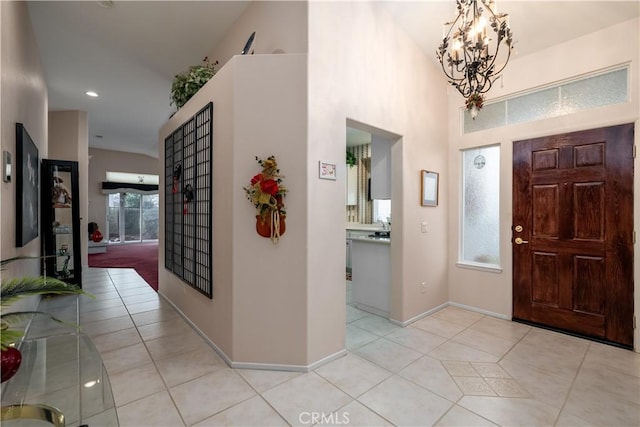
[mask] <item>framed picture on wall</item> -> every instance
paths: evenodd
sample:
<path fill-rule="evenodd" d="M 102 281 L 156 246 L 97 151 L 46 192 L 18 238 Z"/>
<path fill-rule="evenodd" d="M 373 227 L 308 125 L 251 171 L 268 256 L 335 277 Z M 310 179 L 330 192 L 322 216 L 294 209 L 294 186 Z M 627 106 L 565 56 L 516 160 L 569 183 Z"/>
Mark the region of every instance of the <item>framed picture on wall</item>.
<path fill-rule="evenodd" d="M 319 161 L 319 179 L 336 180 L 337 178 L 337 171 L 336 164 L 322 161 Z"/>
<path fill-rule="evenodd" d="M 425 170 L 421 170 L 421 206 L 432 206 L 434 207 L 438 205 L 438 196 L 439 174 L 435 172 Z"/>
<path fill-rule="evenodd" d="M 38 236 L 39 230 L 39 171 L 40 167 L 38 155 L 38 150 L 36 146 L 22 123 L 16 123 L 16 247 L 22 247 Z"/>

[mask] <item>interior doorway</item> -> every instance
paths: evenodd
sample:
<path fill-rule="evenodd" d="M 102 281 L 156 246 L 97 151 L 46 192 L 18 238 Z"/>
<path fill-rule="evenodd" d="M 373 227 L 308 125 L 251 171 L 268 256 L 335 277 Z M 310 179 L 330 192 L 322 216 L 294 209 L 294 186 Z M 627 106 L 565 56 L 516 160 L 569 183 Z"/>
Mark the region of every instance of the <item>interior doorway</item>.
<path fill-rule="evenodd" d="M 394 164 L 393 147 L 400 137 L 380 129 L 347 119 L 346 127 L 347 155 L 346 203 L 347 277 L 347 324 L 352 318 L 351 314 L 379 316 L 387 321 L 392 317 L 395 288 L 401 288 L 401 283 L 393 280 L 393 232 L 392 219 L 394 198 L 392 176 L 392 165 Z"/>
<path fill-rule="evenodd" d="M 630 124 L 513 142 L 513 320 L 521 320 L 611 342 L 629 348 L 633 347 L 633 154 L 634 126 Z"/>

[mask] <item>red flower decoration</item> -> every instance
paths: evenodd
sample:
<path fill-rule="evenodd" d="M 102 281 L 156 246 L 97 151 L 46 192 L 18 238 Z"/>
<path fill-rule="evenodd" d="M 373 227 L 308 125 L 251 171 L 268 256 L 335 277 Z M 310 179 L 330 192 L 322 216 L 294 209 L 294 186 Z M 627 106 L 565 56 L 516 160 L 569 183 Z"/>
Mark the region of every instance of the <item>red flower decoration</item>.
<path fill-rule="evenodd" d="M 262 181 L 262 174 L 257 174 L 250 180 L 251 185 L 255 185 L 258 182 Z"/>
<path fill-rule="evenodd" d="M 286 211 L 283 200 L 287 192 L 287 189 L 282 180 L 283 176 L 280 173 L 276 160 L 274 156 L 270 156 L 266 159 L 255 158 L 262 169 L 261 173 L 254 176 L 250 181 L 250 185 L 243 187 L 248 199 L 255 207 L 259 216 L 265 221 L 270 216 L 275 213 L 286 217 Z"/>
<path fill-rule="evenodd" d="M 271 195 L 274 196 L 276 195 L 279 189 L 278 190 L 278 185 L 276 181 L 272 179 L 268 179 L 270 180 L 264 180 L 260 182 L 260 187 L 263 192 Z"/>

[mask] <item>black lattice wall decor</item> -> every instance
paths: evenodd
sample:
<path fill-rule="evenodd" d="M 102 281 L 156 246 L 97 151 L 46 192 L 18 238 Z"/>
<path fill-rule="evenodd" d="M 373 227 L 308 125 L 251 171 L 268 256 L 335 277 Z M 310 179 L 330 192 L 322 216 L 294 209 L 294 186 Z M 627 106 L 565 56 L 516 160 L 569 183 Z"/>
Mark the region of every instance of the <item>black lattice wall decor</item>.
<path fill-rule="evenodd" d="M 194 116 L 179 127 L 165 139 L 165 268 L 178 276 L 185 282 L 212 299 L 212 188 L 213 104 L 209 103 Z"/>

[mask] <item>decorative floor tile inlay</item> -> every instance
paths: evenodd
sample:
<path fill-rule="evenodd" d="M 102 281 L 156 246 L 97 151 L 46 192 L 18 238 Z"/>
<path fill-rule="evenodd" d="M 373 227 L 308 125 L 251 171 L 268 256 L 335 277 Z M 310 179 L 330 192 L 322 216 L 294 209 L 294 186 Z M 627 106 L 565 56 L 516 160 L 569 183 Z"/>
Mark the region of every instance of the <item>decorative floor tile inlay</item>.
<path fill-rule="evenodd" d="M 494 378 L 486 378 L 485 380 L 494 391 L 501 397 L 513 397 L 528 398 L 532 396 L 514 379 Z"/>
<path fill-rule="evenodd" d="M 454 377 L 453 378 L 461 390 L 465 395 L 484 396 L 495 396 L 497 395 L 494 391 L 484 379 L 475 377 Z"/>
<path fill-rule="evenodd" d="M 497 363 L 463 362 L 444 361 L 442 362 L 464 395 L 487 396 L 513 397 L 522 398 L 530 398 L 531 396 L 526 390 L 503 369 Z"/>
<path fill-rule="evenodd" d="M 496 363 L 485 363 L 475 362 L 471 364 L 476 371 L 484 378 L 512 378 L 509 374 Z"/>

